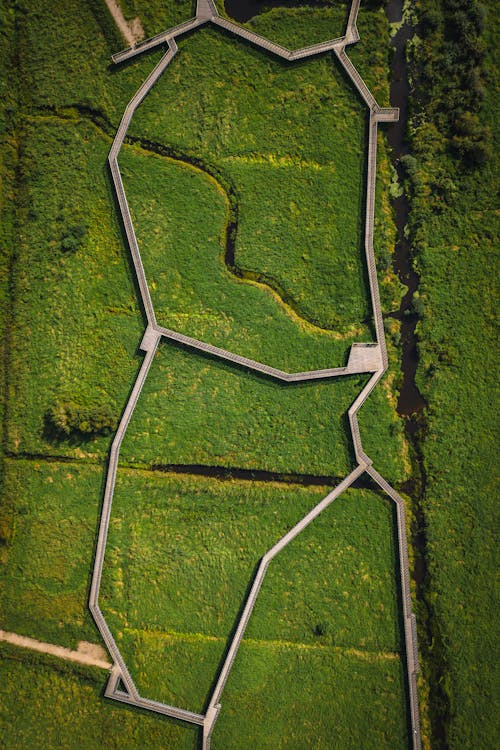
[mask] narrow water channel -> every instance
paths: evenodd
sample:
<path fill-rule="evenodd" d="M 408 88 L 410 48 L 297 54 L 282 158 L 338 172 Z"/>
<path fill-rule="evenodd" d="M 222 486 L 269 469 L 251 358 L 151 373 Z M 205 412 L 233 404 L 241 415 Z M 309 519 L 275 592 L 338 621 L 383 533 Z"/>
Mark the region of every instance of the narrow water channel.
<path fill-rule="evenodd" d="M 416 327 L 419 318 L 413 308 L 413 297 L 418 288 L 420 279 L 413 267 L 411 245 L 405 235 L 405 227 L 408 219 L 409 207 L 408 197 L 404 194 L 392 200 L 397 231 L 397 240 L 394 256 L 394 269 L 406 291 L 401 301 L 399 310 L 390 316 L 400 320 L 401 346 L 402 353 L 401 360 L 402 379 L 396 411 L 405 419 L 405 430 L 413 455 L 413 470 L 411 479 L 404 488 L 413 499 L 413 510 L 415 521 L 412 541 L 416 552 L 413 577 L 419 587 L 424 587 L 426 574 L 425 555 L 425 522 L 421 502 L 425 489 L 426 477 L 417 434 L 423 425 L 423 410 L 426 403 L 417 386 L 415 379 L 418 362 Z M 402 183 L 404 176 L 400 161 L 402 156 L 409 153 L 409 144 L 407 140 L 409 87 L 406 57 L 406 46 L 413 33 L 408 23 L 402 23 L 391 41 L 394 49 L 391 68 L 390 103 L 400 109 L 400 117 L 398 122 L 390 125 L 387 130 L 387 137 L 391 151 L 392 162 Z M 390 23 L 402 22 L 403 0 L 390 0 L 385 10 Z"/>
<path fill-rule="evenodd" d="M 419 286 L 420 279 L 414 268 L 411 245 L 404 233 L 410 208 L 407 196 L 403 194 L 393 200 L 394 213 L 397 230 L 397 241 L 394 257 L 394 269 L 406 290 L 398 311 L 391 316 L 400 321 L 402 356 L 401 372 L 403 377 L 397 407 L 398 412 L 405 420 L 405 429 L 412 453 L 412 476 L 404 488 L 412 500 L 413 521 L 411 539 L 414 552 L 414 565 L 411 573 L 416 585 L 418 608 L 420 652 L 424 662 L 426 680 L 429 686 L 428 710 L 431 727 L 430 745 L 434 748 L 444 750 L 448 747 L 446 729 L 450 709 L 448 697 L 443 688 L 447 669 L 442 638 L 429 598 L 429 573 L 427 561 L 427 539 L 425 509 L 426 475 L 420 443 L 420 434 L 424 427 L 424 409 L 426 402 L 417 386 L 415 378 L 418 365 L 418 356 L 416 328 L 418 317 L 413 307 L 413 297 Z M 391 149 L 392 163 L 397 172 L 399 180 L 403 184 L 404 174 L 400 159 L 411 150 L 407 139 L 409 88 L 406 46 L 413 33 L 411 26 L 403 21 L 391 41 L 394 49 L 391 67 L 390 101 L 392 106 L 400 107 L 400 120 L 387 128 L 387 138 Z M 390 23 L 401 23 L 403 15 L 403 0 L 389 0 L 386 6 L 386 14 Z"/>
<path fill-rule="evenodd" d="M 227 13 L 237 22 L 243 23 L 249 20 L 260 12 L 264 5 L 264 0 L 225 0 L 224 6 Z M 270 3 L 265 3 L 267 7 Z"/>
<path fill-rule="evenodd" d="M 406 239 L 404 231 L 408 218 L 409 205 L 405 193 L 393 200 L 393 205 L 398 238 L 394 256 L 394 268 L 400 281 L 406 286 L 407 290 L 401 301 L 399 310 L 392 315 L 401 322 L 402 371 L 403 377 L 398 400 L 398 413 L 407 419 L 406 426 L 407 432 L 413 436 L 419 428 L 420 422 L 419 416 L 425 406 L 425 401 L 418 389 L 415 380 L 418 363 L 417 338 L 415 330 L 419 318 L 413 309 L 413 297 L 418 288 L 420 279 L 413 266 L 410 242 Z M 391 40 L 394 50 L 391 68 L 390 100 L 392 105 L 400 108 L 400 120 L 387 128 L 387 137 L 391 149 L 393 163 L 402 184 L 404 177 L 404 172 L 400 162 L 401 157 L 409 153 L 409 145 L 407 141 L 408 107 L 409 90 L 406 57 L 406 45 L 412 35 L 412 28 L 404 22 Z M 402 0 L 390 0 L 386 9 L 388 20 L 392 23 L 400 22 L 402 18 Z"/>

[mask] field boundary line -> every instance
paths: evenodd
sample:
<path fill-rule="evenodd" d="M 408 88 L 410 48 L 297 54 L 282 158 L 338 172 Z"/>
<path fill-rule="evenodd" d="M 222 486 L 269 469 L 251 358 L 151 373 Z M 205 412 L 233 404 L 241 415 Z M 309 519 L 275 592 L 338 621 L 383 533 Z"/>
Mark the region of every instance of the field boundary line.
<path fill-rule="evenodd" d="M 350 646 L 344 646 L 329 644 L 298 641 L 290 641 L 277 639 L 255 638 L 247 638 L 245 643 L 259 647 L 272 647 L 288 649 L 319 651 L 335 653 L 339 655 L 353 656 L 362 659 L 375 661 L 380 660 L 400 660 L 400 651 L 382 651 L 366 650 Z M 152 636 L 156 638 L 160 638 L 190 642 L 224 642 L 228 640 L 225 636 L 216 636 L 195 632 L 187 632 L 148 630 L 132 627 L 125 627 L 122 632 L 138 634 L 145 637 Z"/>

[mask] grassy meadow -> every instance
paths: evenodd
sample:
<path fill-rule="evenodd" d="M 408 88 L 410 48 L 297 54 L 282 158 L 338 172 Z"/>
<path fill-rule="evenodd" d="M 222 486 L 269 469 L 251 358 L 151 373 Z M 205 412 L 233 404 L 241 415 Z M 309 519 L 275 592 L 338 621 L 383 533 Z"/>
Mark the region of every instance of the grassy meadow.
<path fill-rule="evenodd" d="M 227 349 L 292 372 L 345 364 L 348 347 L 353 340 L 372 340 L 371 332 L 365 324 L 351 325 L 349 331 L 323 329 L 299 316 L 293 300 L 287 305 L 270 285 L 239 278 L 230 271 L 225 261 L 226 229 L 229 211 L 227 196 L 219 184 L 202 171 L 177 161 L 156 156 L 145 157 L 134 149 L 129 149 L 120 160 L 125 178 L 125 184 L 138 234 L 145 269 L 158 322 L 167 327 Z M 288 167 L 283 170 L 272 169 L 275 182 L 285 181 L 289 187 L 294 187 L 293 168 Z M 247 216 L 242 205 L 241 210 L 249 226 L 255 226 L 258 204 Z"/>
<path fill-rule="evenodd" d="M 363 175 L 365 160 L 365 112 L 329 55 L 293 65 L 287 65 L 210 27 L 179 43 L 180 52 L 136 113 L 129 132 L 152 143 L 166 144 L 172 154 L 195 160 L 219 177 L 231 201 L 232 219 L 237 222 L 234 253 L 236 267 L 271 283 L 305 320 L 342 333 L 362 324 L 369 314 L 362 245 Z M 162 212 L 149 218 L 149 222 L 170 221 L 176 194 L 167 196 L 172 180 L 165 169 L 164 189 L 158 184 L 145 189 L 143 177 L 138 204 L 146 221 L 148 207 L 161 196 Z M 148 232 L 145 253 L 166 253 L 161 241 L 177 242 L 174 223 L 154 240 Z M 204 200 L 191 198 L 189 190 L 184 199 L 193 206 L 183 226 L 195 225 Z M 134 173 L 126 185 L 132 190 L 131 205 L 134 209 Z M 257 86 L 255 82 L 263 79 L 272 82 L 272 87 Z M 165 107 L 166 100 L 176 106 Z"/>
<path fill-rule="evenodd" d="M 201 711 L 258 561 L 269 548 L 327 494 L 329 488 L 230 481 L 216 482 L 205 478 L 173 477 L 121 469 L 118 476 L 103 577 L 102 607 L 140 690 L 148 696 Z M 387 652 L 396 659 L 401 647 L 398 614 L 397 573 L 394 544 L 395 525 L 390 503 L 366 491 L 352 490 L 343 495 L 271 563 L 246 634 L 248 641 L 297 644 L 297 648 L 357 649 L 368 656 Z M 196 663 L 198 647 L 205 653 L 201 663 Z"/>
<path fill-rule="evenodd" d="M 121 456 L 122 465 L 200 464 L 265 470 L 275 472 L 343 476 L 349 473 L 352 462 L 350 441 L 345 428 L 345 412 L 367 380 L 362 376 L 354 376 L 334 382 L 327 380 L 315 385 L 307 384 L 286 385 L 193 353 L 165 342 L 157 353 L 122 445 Z"/>
<path fill-rule="evenodd" d="M 124 46 L 102 2 L 20 2 L 1 9 L 2 101 L 0 300 L 7 300 L 1 360 L 8 369 L 2 449 L 3 468 L 0 513 L 0 628 L 73 648 L 80 640 L 99 641 L 87 604 L 109 442 L 143 358 L 137 350 L 145 324 L 105 161 L 126 103 L 161 56 L 158 50 L 114 70 L 109 55 Z M 211 29 L 181 40 L 177 59 L 136 115 L 121 161 L 159 322 L 289 370 L 343 365 L 351 342 L 371 340 L 370 308 L 361 247 L 366 113 L 330 54 L 291 67 Z M 150 467 L 190 464 L 338 478 L 348 473 L 354 460 L 344 414 L 367 380 L 361 376 L 307 385 L 285 386 L 166 343 L 158 351 L 123 446 L 106 563 L 103 600 L 140 686 L 167 700 L 202 706 L 255 564 L 261 554 L 329 490 L 277 482 L 239 482 L 147 471 Z M 300 748 L 314 735 L 314 748 L 329 748 L 333 737 L 341 748 L 405 747 L 407 733 L 392 507 L 373 492 L 356 488 L 343 496 L 272 564 L 230 681 L 213 741 L 214 750 L 247 747 Z M 196 748 L 197 730 L 102 700 L 105 674 L 2 646 L 0 650 L 0 744 L 8 750 L 31 749 L 43 736 L 46 747 Z M 362 410 L 361 422 L 368 450 L 389 479 L 403 480 L 408 472 L 400 423 L 394 412 L 393 374 Z M 330 7 L 277 9 L 252 21 L 257 31 L 296 47 L 343 33 L 345 3 Z M 389 167 L 382 147 L 377 197 L 378 257 L 384 306 L 392 310 L 400 292 L 389 265 L 394 237 L 387 192 Z M 126 19 L 139 15 L 148 36 L 192 16 L 193 2 L 122 2 Z M 368 52 L 383 33 L 379 12 L 366 10 L 365 34 Z M 233 230 L 234 268 L 227 261 L 227 232 Z M 95 412 L 102 412 L 106 429 L 91 432 Z M 359 46 L 359 64 L 372 64 Z"/>
<path fill-rule="evenodd" d="M 70 400 L 86 406 L 93 404 L 107 405 L 118 418 L 138 368 L 133 358 L 144 327 L 129 265 L 124 256 L 119 228 L 113 212 L 113 203 L 105 163 L 109 142 L 92 124 L 77 119 L 68 121 L 44 115 L 26 124 L 19 167 L 23 180 L 18 192 L 18 220 L 22 225 L 17 252 L 13 283 L 15 325 L 11 332 L 10 368 L 15 377 L 10 378 L 6 444 L 8 451 L 25 454 L 58 453 L 61 447 L 47 432 L 45 418 L 53 403 Z M 84 231 L 77 248 L 66 250 L 64 244 L 78 226 Z M 101 441 L 99 456 L 103 455 L 109 443 L 108 439 Z M 98 450 L 94 446 L 89 453 L 96 455 Z M 79 448 L 70 449 L 75 456 Z"/>
<path fill-rule="evenodd" d="M 404 706 L 400 692 L 401 668 L 397 660 L 365 660 L 354 655 L 317 652 L 296 652 L 290 646 L 275 644 L 243 644 L 240 658 L 227 686 L 227 697 L 213 736 L 213 747 L 230 750 L 255 747 L 297 749 L 302 737 L 314 735 L 314 748 L 328 747 L 333 735 L 346 749 L 369 748 L 375 743 L 388 750 L 405 747 Z M 31 750 L 43 735 L 45 747 L 80 748 L 94 750 L 101 747 L 149 750 L 164 746 L 178 750 L 198 750 L 199 729 L 145 712 L 138 712 L 102 698 L 102 671 L 77 666 L 0 644 L 0 693 L 3 711 L 0 717 L 0 732 L 5 750 Z M 320 693 L 332 696 L 326 712 L 317 698 Z M 354 692 L 360 696 L 359 711 L 354 711 L 349 697 Z M 297 710 L 290 716 L 288 694 Z M 253 710 L 262 718 L 262 723 L 253 722 Z M 247 680 L 251 665 L 254 669 L 255 680 Z M 15 692 L 9 687 L 14 684 L 18 687 Z M 287 690 L 283 690 L 283 673 Z M 310 697 L 305 705 L 304 694 Z"/>
<path fill-rule="evenodd" d="M 102 695 L 105 672 L 68 663 L 60 660 L 1 643 L 0 648 L 0 698 L 2 706 L 0 717 L 0 735 L 4 750 L 31 750 L 36 747 L 93 750 L 104 747 L 114 750 L 156 750 L 161 746 L 180 750 L 198 750 L 198 729 L 164 719 L 147 712 L 132 711 L 113 701 L 104 700 Z"/>
<path fill-rule="evenodd" d="M 350 5 L 346 0 L 327 0 L 321 7 L 309 8 L 306 3 L 296 2 L 299 7 L 294 8 L 292 3 L 283 8 L 278 7 L 269 8 L 242 25 L 292 50 L 340 37 L 345 33 Z M 221 14 L 229 18 L 232 18 L 225 10 L 223 0 L 218 0 L 216 6 Z"/>
<path fill-rule="evenodd" d="M 95 539 L 99 517 L 99 499 L 103 484 L 103 466 L 82 465 L 78 462 L 64 463 L 6 459 L 3 492 L 0 520 L 4 543 L 1 548 L 0 587 L 0 628 L 75 649 L 79 640 L 96 641 L 96 631 L 87 608 L 87 601 Z"/>
<path fill-rule="evenodd" d="M 216 337 L 217 342 L 290 369 L 344 364 L 351 340 L 369 340 L 368 304 L 359 236 L 364 117 L 359 104 L 328 55 L 299 66 L 284 66 L 243 45 L 246 65 L 224 35 L 209 31 L 186 40 L 176 65 L 139 111 L 134 133 L 144 139 L 157 138 L 160 152 L 179 149 L 198 151 L 209 166 L 202 172 L 136 146 L 127 146 L 123 154 L 124 174 L 134 164 L 134 179 L 127 182 L 138 221 L 139 241 L 144 237 L 144 258 L 160 320 L 204 338 Z M 66 455 L 91 459 L 105 457 L 110 437 L 53 434 L 47 427 L 47 413 L 63 404 L 94 411 L 99 403 L 117 421 L 140 360 L 134 357 L 142 329 L 141 313 L 104 162 L 118 114 L 151 65 L 156 53 L 113 72 L 107 63 L 111 38 L 97 32 L 95 14 L 69 2 L 54 22 L 68 28 L 68 39 L 87 24 L 87 46 L 72 45 L 72 55 L 87 54 L 74 76 L 66 76 L 54 61 L 53 86 L 39 56 L 49 55 L 49 40 L 42 29 L 33 54 L 21 56 L 24 105 L 29 112 L 23 132 L 20 173 L 26 176 L 19 191 L 19 213 L 23 228 L 15 272 L 16 303 L 12 358 L 7 447 L 12 453 Z M 405 473 L 398 456 L 402 449 L 401 427 L 387 398 L 375 393 L 365 413 L 370 446 L 393 478 Z M 207 138 L 224 101 L 224 89 L 205 90 L 205 119 L 188 109 L 199 101 L 196 88 L 203 86 L 187 63 L 210 51 L 221 84 L 222 69 L 231 73 L 231 84 L 243 89 L 233 107 L 241 108 L 236 129 L 229 127 L 230 112 L 214 138 Z M 236 261 L 257 283 L 239 279 L 229 272 L 222 259 L 227 212 L 233 212 L 231 184 L 240 183 Z M 252 72 L 272 75 L 296 141 L 288 144 L 281 128 L 270 129 L 267 124 L 272 113 L 263 88 L 251 86 Z M 176 82 L 181 71 L 194 98 L 182 102 L 186 115 L 181 126 L 158 94 L 181 91 Z M 250 231 L 259 216 L 255 191 L 269 203 L 279 199 L 280 228 L 271 215 L 259 229 L 264 235 L 255 248 Z M 32 47 L 40 10 L 25 6 L 21 49 Z M 380 188 L 378 218 L 387 256 L 392 238 L 388 225 L 387 195 Z M 337 253 L 324 253 L 334 205 L 342 220 L 335 223 Z M 299 175 L 292 180 L 294 190 L 304 198 L 302 207 L 277 190 L 279 183 L 290 183 L 294 169 Z M 302 96 L 306 96 L 313 137 L 300 125 Z M 393 299 L 398 291 L 385 269 L 380 280 Z M 92 87 L 80 80 L 91 61 L 96 70 Z M 183 197 L 173 205 L 168 190 L 174 178 Z M 66 249 L 77 229 L 84 233 L 76 250 Z M 51 43 L 50 55 L 63 62 L 63 48 Z M 187 257 L 194 236 L 200 252 L 192 259 Z M 337 124 L 347 117 L 356 138 Z M 169 212 L 154 212 L 155 200 L 167 204 Z M 307 199 L 321 186 L 325 201 Z M 298 250 L 283 253 L 281 236 Z M 320 85 L 332 108 L 320 106 Z M 348 406 L 347 399 L 336 412 L 336 425 Z M 203 225 L 191 219 L 203 207 Z M 349 185 L 349 202 L 343 199 L 341 187 Z M 237 399 L 227 407 L 232 415 L 239 409 Z M 339 391 L 355 393 L 349 386 L 338 382 Z M 335 443 L 345 455 L 347 438 Z M 33 326 L 31 310 L 37 307 L 37 327 Z M 338 142 L 327 135 L 329 127 L 338 134 Z M 295 247 L 293 233 L 304 232 Z M 182 462 L 194 462 L 184 450 Z M 268 183 L 277 189 L 263 195 Z M 335 189 L 326 189 L 333 174 Z M 382 158 L 381 176 L 387 167 Z"/>
<path fill-rule="evenodd" d="M 277 748 L 298 750 L 304 746 L 304 739 L 312 748 L 330 748 L 333 740 L 337 746 L 351 750 L 369 750 L 375 746 L 392 750 L 406 749 L 409 742 L 406 718 L 403 669 L 399 660 L 385 657 L 368 659 L 349 653 L 338 654 L 328 649 L 294 648 L 294 644 L 257 644 L 243 642 L 240 656 L 228 681 L 222 703 L 222 710 L 213 735 L 213 747 L 249 750 L 257 745 L 266 750 Z M 252 711 L 257 711 L 262 724 L 252 721 Z M 350 698 L 353 694 L 359 697 L 354 703 Z"/>

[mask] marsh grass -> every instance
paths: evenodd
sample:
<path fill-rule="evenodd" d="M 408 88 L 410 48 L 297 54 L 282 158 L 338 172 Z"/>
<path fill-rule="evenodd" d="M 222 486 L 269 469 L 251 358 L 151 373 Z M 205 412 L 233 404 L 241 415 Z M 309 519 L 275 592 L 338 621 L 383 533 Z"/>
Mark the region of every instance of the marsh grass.
<path fill-rule="evenodd" d="M 16 5 L 19 101 L 10 104 L 21 126 L 7 144 L 14 158 L 2 161 L 2 190 L 17 206 L 1 229 L 16 230 L 12 283 L 16 302 L 10 320 L 6 474 L 1 513 L 1 627 L 73 648 L 79 639 L 99 640 L 86 608 L 109 438 L 49 440 L 44 428 L 46 413 L 63 398 L 82 406 L 98 399 L 119 418 L 142 358 L 136 352 L 145 325 L 105 163 L 112 133 L 129 99 L 160 57 L 160 50 L 114 70 L 108 64 L 119 40 L 97 3 L 22 1 Z M 267 290 L 254 289 L 234 313 L 248 320 L 244 340 L 250 350 L 298 363 L 297 342 L 319 363 L 324 338 L 339 365 L 345 357 L 354 325 L 364 341 L 369 314 L 360 241 L 365 117 L 360 105 L 329 55 L 295 67 L 283 65 L 244 44 L 243 51 L 224 35 L 209 31 L 183 40 L 176 63 L 139 112 L 130 135 L 159 151 L 195 156 L 220 176 L 223 189 L 239 186 L 236 261 L 249 273 L 266 275 L 292 300 L 302 319 L 341 333 L 341 343 L 296 323 Z M 115 547 L 110 547 L 112 595 L 118 595 L 125 540 L 141 547 L 141 555 L 123 567 L 140 576 L 151 562 L 158 580 L 173 582 L 159 562 L 159 540 L 179 542 L 167 561 L 182 573 L 182 543 L 192 540 L 193 555 L 212 547 L 218 558 L 200 556 L 197 584 L 208 581 L 223 615 L 212 609 L 206 623 L 217 635 L 200 638 L 188 628 L 190 618 L 202 628 L 198 598 L 177 612 L 174 635 L 144 630 L 144 620 L 154 619 L 157 603 L 148 591 L 138 592 L 135 628 L 122 626 L 124 644 L 142 642 L 145 650 L 166 647 L 206 686 L 224 649 L 227 632 L 259 547 L 239 560 L 233 542 L 268 544 L 267 538 L 300 515 L 316 490 L 272 485 L 258 492 L 253 485 L 142 475 L 129 469 L 167 463 L 193 463 L 343 477 L 353 463 L 344 414 L 365 381 L 360 377 L 290 389 L 167 344 L 159 352 L 124 447 L 119 477 L 126 476 L 122 526 L 114 516 Z M 394 558 L 386 509 L 365 522 L 378 533 L 373 547 L 365 525 L 346 526 L 354 552 L 330 580 L 349 593 L 362 561 L 375 572 L 385 604 L 366 631 L 360 627 L 374 597 L 361 585 L 358 600 L 334 609 L 340 627 L 334 631 L 328 600 L 311 620 L 299 579 L 292 582 L 298 603 L 295 621 L 287 611 L 292 646 L 270 641 L 276 622 L 268 622 L 266 641 L 249 640 L 229 685 L 218 742 L 225 750 L 243 741 L 259 747 L 301 747 L 315 725 L 317 747 L 330 747 L 332 735 L 343 747 L 362 747 L 367 736 L 388 747 L 397 747 L 404 733 L 399 659 L 362 658 L 351 652 L 350 632 L 361 650 L 398 648 L 397 634 L 390 620 Z M 192 750 L 195 730 L 101 701 L 101 687 L 78 671 L 11 651 L 2 663 L 2 704 L 7 707 L 2 733 L 7 747 L 32 748 L 42 736 L 47 747 L 167 747 Z M 190 193 L 178 166 L 167 175 L 184 196 L 186 220 L 191 220 L 196 190 L 204 197 L 203 218 L 218 242 L 219 264 L 226 209 L 200 176 L 193 179 Z M 166 201 L 167 186 L 156 156 L 144 156 L 136 142 L 124 150 L 143 182 L 135 212 L 144 211 L 144 237 L 157 228 L 147 215 L 149 181 L 156 181 L 157 201 Z M 192 3 L 129 2 L 126 18 L 140 15 L 148 35 L 192 16 Z M 382 398 L 366 419 L 385 426 L 372 432 L 381 453 L 393 427 L 392 404 Z M 189 526 L 200 506 L 226 508 L 225 525 L 213 515 L 204 539 Z M 193 331 L 221 331 L 231 341 L 219 317 L 201 314 L 189 322 Z M 390 254 L 387 200 L 381 192 L 377 211 L 383 249 Z M 256 332 L 266 308 L 273 334 L 267 350 Z M 181 670 L 170 669 L 172 693 L 187 701 Z M 161 683 L 160 670 L 145 671 L 140 660 L 132 665 L 154 689 Z M 223 596 L 216 586 L 234 570 L 236 590 Z M 149 498 L 158 499 L 147 518 L 134 516 Z M 184 272 L 188 249 L 180 246 L 175 273 Z M 262 721 L 258 725 L 242 712 L 253 702 Z M 385 294 L 393 300 L 396 288 L 384 270 Z M 336 569 L 341 559 L 329 549 L 325 564 Z M 276 613 L 282 604 L 279 591 L 268 591 Z M 215 206 L 220 214 L 217 228 L 205 221 Z M 317 599 L 316 568 L 305 566 Z M 187 294 L 174 312 L 186 317 Z M 302 34 L 295 12 L 289 33 Z M 205 268 L 198 265 L 193 278 L 202 284 Z M 162 244 L 148 244 L 161 261 Z M 175 497 L 185 504 L 175 520 Z M 245 502 L 257 509 L 247 521 Z M 131 595 L 141 587 L 127 577 Z M 335 646 L 333 632 L 342 633 L 342 644 Z M 397 448 L 388 460 L 397 469 Z M 160 303 L 172 315 L 167 296 Z M 311 649 L 295 648 L 305 640 Z M 217 84 L 207 90 L 208 76 Z"/>

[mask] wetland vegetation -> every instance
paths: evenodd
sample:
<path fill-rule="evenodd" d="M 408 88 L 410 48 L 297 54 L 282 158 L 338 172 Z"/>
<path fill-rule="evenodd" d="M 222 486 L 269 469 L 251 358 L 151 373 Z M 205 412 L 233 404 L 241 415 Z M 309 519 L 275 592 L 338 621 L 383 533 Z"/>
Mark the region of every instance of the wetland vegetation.
<path fill-rule="evenodd" d="M 137 348 L 145 327 L 106 167 L 107 152 L 126 103 L 160 56 L 156 51 L 114 71 L 109 55 L 124 46 L 102 2 L 20 0 L 0 6 L 0 173 L 1 181 L 0 338 L 3 372 L 0 532 L 0 627 L 70 647 L 99 638 L 86 608 L 109 436 L 104 433 L 117 422 L 141 360 Z M 135 119 L 122 161 L 162 323 L 288 366 L 304 361 L 342 365 L 352 340 L 370 340 L 370 316 L 360 237 L 365 126 L 362 108 L 330 56 L 287 67 L 243 44 L 245 63 L 230 38 L 209 29 L 182 42 L 178 59 Z M 495 373 L 494 183 L 495 6 L 462 2 L 417 0 L 413 6 L 417 25 L 410 62 L 413 78 L 410 153 L 403 162 L 410 205 L 408 233 L 420 278 L 418 385 L 428 404 L 418 439 L 420 462 L 406 443 L 397 413 L 398 321 L 386 319 L 392 369 L 359 414 L 364 446 L 378 469 L 404 491 L 410 478 L 420 483 L 428 571 L 417 616 L 429 628 L 420 696 L 432 720 L 424 741 L 432 748 L 489 748 L 495 744 L 493 634 L 489 623 L 496 613 L 490 579 L 494 569 L 494 412 L 490 409 Z M 223 637 L 260 549 L 329 487 L 277 482 L 280 474 L 307 473 L 335 481 L 353 462 L 344 413 L 363 384 L 362 377 L 289 389 L 165 343 L 161 348 L 121 458 L 107 602 L 139 676 L 159 690 L 169 646 L 171 699 L 204 702 L 208 677 L 224 649 Z M 249 705 L 260 715 L 259 748 L 300 747 L 314 724 L 318 746 L 395 748 L 407 745 L 391 506 L 366 486 L 350 490 L 274 563 L 230 681 L 212 745 L 228 749 L 247 735 L 254 748 L 257 728 L 246 724 Z M 194 729 L 101 700 L 105 674 L 1 645 L 1 697 L 5 709 L 0 731 L 6 750 L 31 749 L 43 735 L 47 746 L 194 749 L 198 741 Z M 310 42 L 327 21 L 339 36 L 345 4 L 324 2 L 303 10 L 289 3 L 249 20 L 251 27 L 294 47 Z M 363 3 L 358 25 L 362 41 L 348 53 L 383 106 L 388 103 L 389 34 L 381 3 Z M 391 266 L 395 234 L 389 201 L 390 167 L 383 135 L 380 140 L 375 242 L 384 311 L 398 310 L 401 290 Z M 192 2 L 121 1 L 127 19 L 140 15 L 147 37 L 192 16 Z M 172 464 L 268 471 L 272 483 L 175 475 L 151 469 Z M 169 606 L 182 596 L 182 562 L 189 555 L 196 561 L 196 594 L 182 614 Z M 203 581 L 220 605 L 200 615 Z M 199 209 L 204 221 L 197 236 L 181 233 Z M 202 508 L 210 515 L 206 532 L 191 533 Z M 321 548 L 326 556 L 303 567 L 305 552 Z M 226 263 L 229 238 L 242 279 Z M 141 565 L 150 572 L 150 589 L 140 592 Z M 192 672 L 195 695 L 182 680 L 182 669 Z M 140 642 L 145 662 L 134 662 L 134 643 Z M 257 333 L 264 324 L 274 333 L 268 343 Z M 231 299 L 235 306 L 226 320 L 220 311 Z M 168 566 L 158 551 L 163 543 L 170 551 Z M 173 186 L 183 201 L 171 202 Z M 203 75 L 217 79 L 212 91 Z M 168 105 L 179 94 L 182 107 Z M 131 554 L 140 544 L 145 558 Z M 119 583 L 130 572 L 128 590 Z"/>

